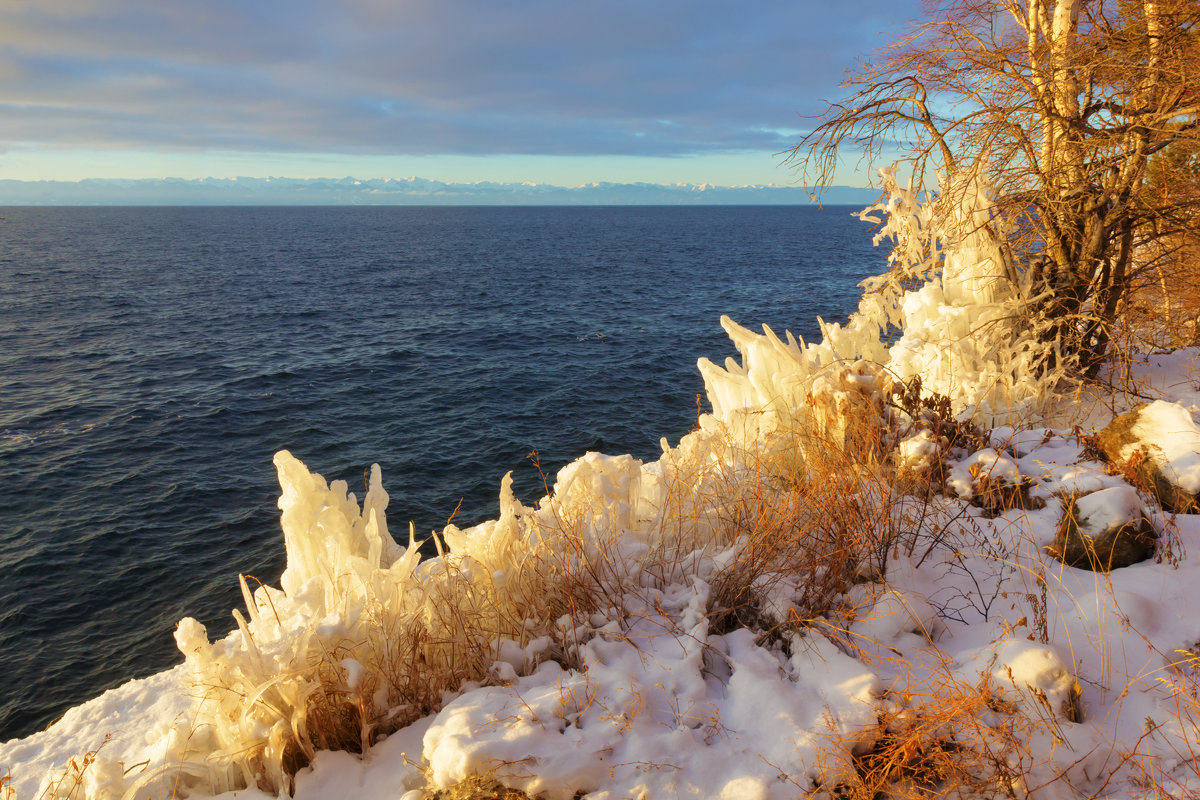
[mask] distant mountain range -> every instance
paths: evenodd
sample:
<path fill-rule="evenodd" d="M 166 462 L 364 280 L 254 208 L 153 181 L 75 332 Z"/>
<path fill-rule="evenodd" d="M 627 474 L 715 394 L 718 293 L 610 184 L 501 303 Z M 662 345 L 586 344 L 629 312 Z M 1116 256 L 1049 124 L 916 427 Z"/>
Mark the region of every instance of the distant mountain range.
<path fill-rule="evenodd" d="M 78 181 L 34 181 L 0 180 L 0 206 L 47 205 L 538 205 L 811 204 L 811 190 L 798 186 L 776 185 L 727 186 L 708 184 L 592 183 L 575 186 L 498 182 L 450 183 L 414 177 L 361 180 L 349 177 L 339 179 L 237 178 L 89 179 Z M 879 196 L 877 190 L 837 186 L 826 189 L 820 201 L 826 205 L 869 205 Z"/>

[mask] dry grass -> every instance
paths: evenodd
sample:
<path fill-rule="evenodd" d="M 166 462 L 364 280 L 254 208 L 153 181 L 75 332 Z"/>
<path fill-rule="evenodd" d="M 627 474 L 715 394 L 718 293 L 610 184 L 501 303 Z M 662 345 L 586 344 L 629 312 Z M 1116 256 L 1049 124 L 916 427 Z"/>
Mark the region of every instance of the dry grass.
<path fill-rule="evenodd" d="M 538 800 L 518 790 L 507 787 L 500 783 L 485 777 L 472 777 L 450 786 L 426 793 L 422 800 Z"/>
<path fill-rule="evenodd" d="M 101 744 L 81 756 L 70 758 L 58 776 L 45 778 L 39 789 L 36 800 L 84 800 L 95 795 L 107 776 L 97 774 L 97 757 L 101 749 L 108 744 L 110 737 L 106 736 Z M 0 800 L 16 797 L 10 785 L 11 781 L 10 776 L 4 776 L 0 781 Z"/>
<path fill-rule="evenodd" d="M 366 752 L 378 737 L 435 710 L 464 685 L 493 682 L 532 671 L 539 659 L 552 658 L 568 668 L 581 668 L 581 648 L 599 622 L 628 623 L 631 610 L 649 605 L 648 594 L 696 575 L 710 584 L 709 622 L 714 633 L 746 626 L 763 633 L 805 629 L 809 620 L 836 612 L 852 582 L 881 576 L 888 549 L 922 527 L 894 513 L 893 490 L 884 464 L 890 435 L 876 417 L 849 420 L 836 442 L 817 425 L 798 425 L 773 437 L 769 447 L 738 447 L 731 436 L 701 435 L 668 458 L 660 507 L 640 508 L 632 492 L 623 502 L 597 506 L 594 498 L 548 495 L 536 509 L 522 507 L 508 515 L 490 548 L 426 564 L 419 613 L 395 614 L 381 597 L 367 606 L 355 639 L 320 641 L 306 656 L 302 707 L 287 712 L 287 699 L 274 689 L 250 695 L 258 705 L 283 706 L 283 744 L 273 755 L 280 761 L 274 780 L 261 763 L 250 770 L 261 788 L 282 784 L 320 748 Z M 507 671 L 495 671 L 499 639 L 523 647 L 544 639 L 539 654 Z M 347 658 L 365 666 L 356 684 L 345 679 Z M 640 545 L 631 554 L 626 541 L 634 528 Z"/>
<path fill-rule="evenodd" d="M 892 487 L 887 474 L 876 462 L 858 462 L 824 438 L 808 433 L 801 449 L 802 455 L 771 453 L 764 463 L 756 463 L 741 482 L 721 489 L 730 501 L 719 509 L 719 527 L 725 542 L 738 547 L 736 558 L 712 580 L 711 619 L 713 632 L 725 632 L 740 627 L 769 631 L 783 624 L 825 616 L 842 604 L 845 590 L 856 581 L 881 575 L 887 549 L 899 536 L 891 503 Z M 773 610 L 782 595 L 790 611 L 786 620 Z"/>
<path fill-rule="evenodd" d="M 831 741 L 832 750 L 854 749 L 849 768 L 828 768 L 826 782 L 816 784 L 817 795 L 845 800 L 876 800 L 883 797 L 899 800 L 938 797 L 1025 797 L 1025 776 L 1032 759 L 1026 743 L 1030 731 L 1041 722 L 1029 719 L 989 685 L 969 686 L 942 672 L 919 688 L 908 688 L 902 693 L 881 697 L 878 725 L 865 740 L 870 743 Z"/>
<path fill-rule="evenodd" d="M 1162 654 L 1165 665 L 1162 672 L 1152 677 L 1167 699 L 1159 706 L 1160 716 L 1147 716 L 1143 723 L 1143 733 L 1132 748 L 1121 754 L 1112 770 L 1114 777 L 1125 770 L 1130 784 L 1135 790 L 1132 796 L 1157 800 L 1195 800 L 1200 797 L 1200 642 L 1169 654 Z M 1136 676 L 1130 683 L 1135 683 L 1145 676 Z"/>

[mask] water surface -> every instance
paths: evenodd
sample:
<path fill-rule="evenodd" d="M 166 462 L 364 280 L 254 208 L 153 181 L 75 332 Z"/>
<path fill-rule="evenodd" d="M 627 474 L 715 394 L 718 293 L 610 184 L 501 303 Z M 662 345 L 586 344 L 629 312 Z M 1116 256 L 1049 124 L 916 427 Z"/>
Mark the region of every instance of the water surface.
<path fill-rule="evenodd" d="M 363 470 L 378 461 L 390 496 L 389 525 L 401 534 L 412 519 L 419 533 L 442 527 L 461 501 L 456 524 L 468 525 L 496 516 L 499 478 L 514 469 L 518 497 L 531 503 L 542 489 L 527 454 L 536 449 L 551 472 L 588 450 L 657 459 L 660 436 L 675 442 L 695 422 L 699 355 L 719 362 L 735 352 L 717 322 L 723 312 L 746 325 L 815 336 L 815 317 L 842 318 L 857 304 L 857 281 L 884 269 L 884 253 L 870 246 L 870 228 L 842 208 L 779 207 L 295 208 L 190 208 L 8 208 L 0 214 L 0 432 L 0 740 L 29 733 L 102 690 L 181 661 L 170 636 L 179 617 L 196 616 L 216 635 L 231 628 L 239 571 L 275 582 L 284 564 L 271 455 L 285 447 L 328 479 L 345 479 L 361 495 Z"/>

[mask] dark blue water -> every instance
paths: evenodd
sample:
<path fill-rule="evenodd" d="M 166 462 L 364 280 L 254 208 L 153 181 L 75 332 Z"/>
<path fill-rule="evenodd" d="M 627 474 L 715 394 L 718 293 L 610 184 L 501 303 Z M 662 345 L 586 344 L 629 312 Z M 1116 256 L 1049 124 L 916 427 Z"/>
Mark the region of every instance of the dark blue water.
<path fill-rule="evenodd" d="M 271 455 L 285 447 L 330 480 L 344 478 L 361 497 L 363 469 L 378 461 L 390 496 L 389 523 L 401 536 L 410 519 L 423 534 L 443 526 L 461 500 L 460 526 L 496 516 L 499 479 L 514 469 L 518 496 L 529 503 L 540 495 L 540 481 L 527 456 L 536 449 L 550 473 L 589 449 L 656 459 L 661 435 L 674 442 L 694 423 L 701 384 L 694 360 L 735 354 L 717 323 L 722 312 L 745 324 L 815 335 L 815 317 L 843 318 L 857 303 L 856 281 L 883 270 L 884 254 L 870 246 L 869 227 L 839 207 L 416 208 L 0 208 L 0 395 L 0 741 L 39 729 L 70 707 L 108 688 L 179 662 L 171 634 L 178 618 L 196 615 L 215 635 L 232 627 L 229 611 L 241 603 L 235 576 L 241 571 L 274 582 L 284 566 Z"/>

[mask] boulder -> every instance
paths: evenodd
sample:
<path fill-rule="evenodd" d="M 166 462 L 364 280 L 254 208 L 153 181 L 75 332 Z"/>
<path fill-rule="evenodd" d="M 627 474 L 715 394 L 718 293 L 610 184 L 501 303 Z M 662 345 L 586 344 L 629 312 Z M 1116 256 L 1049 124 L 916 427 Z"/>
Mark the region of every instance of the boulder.
<path fill-rule="evenodd" d="M 1130 486 L 1118 486 L 1092 493 L 1067 503 L 1053 545 L 1047 549 L 1050 554 L 1067 565 L 1099 572 L 1105 572 L 1139 563 L 1154 555 L 1157 533 L 1145 515 L 1145 509 L 1137 492 Z"/>
<path fill-rule="evenodd" d="M 1197 509 L 1197 496 L 1200 492 L 1200 430 L 1187 409 L 1175 403 L 1156 401 L 1141 406 L 1116 418 L 1096 435 L 1096 445 L 1102 456 L 1116 466 L 1141 488 L 1153 494 L 1165 510 L 1178 513 L 1189 513 Z"/>

